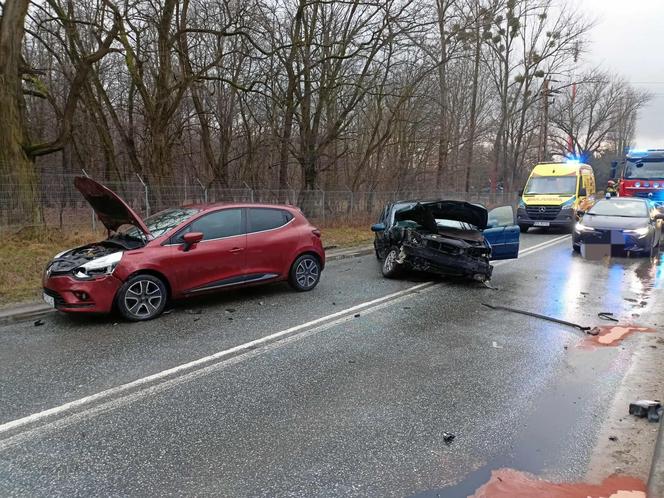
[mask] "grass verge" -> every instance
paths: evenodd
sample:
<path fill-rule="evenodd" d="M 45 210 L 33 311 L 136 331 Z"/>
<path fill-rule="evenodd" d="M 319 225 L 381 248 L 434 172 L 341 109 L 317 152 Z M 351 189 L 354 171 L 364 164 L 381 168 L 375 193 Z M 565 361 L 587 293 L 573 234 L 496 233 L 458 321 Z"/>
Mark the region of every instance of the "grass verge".
<path fill-rule="evenodd" d="M 41 230 L 37 233 L 32 232 L 10 235 L 5 233 L 0 239 L 0 306 L 4 307 L 9 305 L 38 300 L 41 292 L 41 279 L 45 266 L 54 255 L 64 250 L 102 239 L 104 234 L 97 234 L 87 231 L 45 231 Z M 360 227 L 325 227 L 321 228 L 324 245 L 328 247 L 335 246 L 339 248 L 352 247 L 370 243 L 374 236 L 365 226 Z"/>
<path fill-rule="evenodd" d="M 104 236 L 84 231 L 63 232 L 57 231 L 34 233 L 24 233 L 12 235 L 4 234 L 0 240 L 0 306 L 29 301 L 33 301 L 39 298 L 43 271 L 48 261 L 57 253 L 95 240 L 99 240 Z"/>
<path fill-rule="evenodd" d="M 373 241 L 374 237 L 373 233 L 365 226 L 361 227 L 330 227 L 321 229 L 323 243 L 325 247 L 347 248 L 369 244 Z"/>

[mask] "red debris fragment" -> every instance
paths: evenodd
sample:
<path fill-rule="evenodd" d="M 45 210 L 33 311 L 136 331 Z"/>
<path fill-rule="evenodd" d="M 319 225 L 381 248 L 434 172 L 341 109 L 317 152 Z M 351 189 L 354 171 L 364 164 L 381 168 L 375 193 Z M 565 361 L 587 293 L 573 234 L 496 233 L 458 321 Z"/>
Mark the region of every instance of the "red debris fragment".
<path fill-rule="evenodd" d="M 536 497 L 559 498 L 646 498 L 646 485 L 638 479 L 632 477 L 615 475 L 609 477 L 599 484 L 575 483 L 554 483 L 542 480 L 534 476 L 511 469 L 501 469 L 492 471 L 491 480 L 476 491 L 472 498 L 527 498 Z"/>
<path fill-rule="evenodd" d="M 621 343 L 624 338 L 634 333 L 641 332 L 655 332 L 655 330 L 651 328 L 632 325 L 622 325 L 613 325 L 601 326 L 593 328 L 592 335 L 588 336 L 581 346 L 587 345 L 608 346 L 615 346 Z"/>

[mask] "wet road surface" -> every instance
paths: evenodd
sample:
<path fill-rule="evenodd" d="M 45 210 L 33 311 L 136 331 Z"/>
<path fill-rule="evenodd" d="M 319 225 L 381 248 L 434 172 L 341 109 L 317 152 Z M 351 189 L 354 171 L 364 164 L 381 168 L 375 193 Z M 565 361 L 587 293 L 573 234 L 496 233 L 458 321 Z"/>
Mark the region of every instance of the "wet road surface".
<path fill-rule="evenodd" d="M 90 318 L 47 317 L 45 326 L 35 328 L 31 322 L 0 327 L 0 425 L 0 495 L 84 495 L 207 494 L 242 496 L 386 495 L 467 496 L 488 480 L 493 469 L 508 467 L 559 480 L 582 480 L 598 437 L 600 422 L 632 362 L 632 354 L 641 341 L 658 336 L 664 315 L 661 310 L 664 263 L 660 260 L 586 261 L 571 252 L 571 241 L 560 234 L 529 233 L 522 237 L 522 258 L 497 264 L 490 289 L 476 283 L 440 281 L 430 284 L 420 275 L 397 281 L 383 279 L 373 256 L 330 262 L 316 291 L 296 294 L 281 284 L 180 303 L 168 316 L 145 324 L 129 324 L 112 317 Z M 622 323 L 654 328 L 654 334 L 634 334 L 615 347 L 589 346 L 581 331 L 530 317 L 482 307 L 483 302 L 531 311 L 590 326 L 611 325 L 596 316 L 609 311 Z M 108 390 L 300 326 L 297 330 L 117 393 Z M 84 399 L 86 403 L 66 409 L 62 405 Z M 445 443 L 443 432 L 456 434 L 452 443 Z M 63 408 L 48 418 L 43 410 Z"/>

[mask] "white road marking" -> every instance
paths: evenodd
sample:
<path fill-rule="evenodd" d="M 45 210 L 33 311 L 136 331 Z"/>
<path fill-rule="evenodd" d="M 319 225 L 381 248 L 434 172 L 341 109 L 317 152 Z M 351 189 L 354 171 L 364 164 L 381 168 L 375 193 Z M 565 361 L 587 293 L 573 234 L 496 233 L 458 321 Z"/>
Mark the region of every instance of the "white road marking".
<path fill-rule="evenodd" d="M 391 294 L 347 308 L 338 312 L 313 320 L 213 354 L 136 380 L 95 394 L 78 399 L 50 409 L 46 410 L 0 425 L 0 434 L 8 432 L 58 414 L 76 409 L 84 406 L 169 377 L 245 350 L 251 350 L 257 347 L 275 340 L 343 316 L 356 313 L 365 309 L 435 285 L 435 282 L 425 282 Z"/>
<path fill-rule="evenodd" d="M 90 406 L 81 410 L 41 424 L 34 427 L 29 427 L 22 431 L 0 440 L 0 452 L 5 450 L 44 432 L 62 429 L 88 418 L 128 405 L 137 400 L 159 393 L 230 366 L 266 353 L 283 346 L 333 328 L 343 323 L 354 320 L 354 314 L 348 314 L 337 319 L 289 336 L 268 344 L 259 349 L 254 349 L 218 362 L 182 374 L 176 377 L 146 386 L 141 389 Z M 408 298 L 408 294 L 403 294 L 396 298 L 370 307 L 362 309 L 362 316 L 368 315 Z M 419 287 L 415 292 L 428 292 L 442 284 L 431 282 L 431 286 L 424 288 Z"/>
<path fill-rule="evenodd" d="M 545 246 L 552 245 L 558 242 L 569 238 L 570 236 L 571 235 L 567 234 L 546 241 L 523 249 L 519 254 L 520 255 L 527 252 L 540 247 Z"/>
<path fill-rule="evenodd" d="M 283 344 L 285 338 L 302 335 L 314 328 L 319 327 L 318 331 L 325 329 L 324 325 L 335 325 L 349 319 L 358 312 L 368 312 L 373 311 L 394 300 L 440 284 L 435 282 L 425 282 L 379 298 L 371 300 L 275 333 L 213 354 L 103 391 L 42 411 L 0 425 L 0 436 L 60 415 L 71 417 L 76 414 L 66 414 L 79 409 L 84 409 L 95 403 L 100 403 L 104 406 L 120 400 L 112 399 L 120 395 L 129 399 L 135 399 L 140 393 L 131 391 L 140 390 L 144 391 L 159 387 L 150 385 L 164 380 L 177 381 L 168 377 L 196 374 L 209 368 L 202 368 L 208 363 L 215 362 L 210 368 L 227 362 L 217 361 L 229 357 L 244 356 L 251 353 L 258 347 L 279 341 L 279 345 Z M 524 257 L 552 246 L 570 236 L 566 235 L 542 243 L 524 250 L 519 256 Z M 518 260 L 497 261 L 494 266 L 510 263 Z M 7 445 L 2 443 L 0 449 L 4 449 Z M 86 413 L 96 412 L 90 408 Z"/>

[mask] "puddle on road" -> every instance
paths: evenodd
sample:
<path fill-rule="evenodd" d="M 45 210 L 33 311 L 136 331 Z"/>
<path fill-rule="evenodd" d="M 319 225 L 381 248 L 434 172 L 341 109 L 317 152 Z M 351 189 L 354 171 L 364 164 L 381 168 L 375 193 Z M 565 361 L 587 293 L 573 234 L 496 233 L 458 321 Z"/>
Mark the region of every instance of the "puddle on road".
<path fill-rule="evenodd" d="M 638 479 L 626 476 L 610 476 L 601 483 L 596 485 L 584 483 L 554 483 L 542 480 L 525 473 L 510 469 L 500 469 L 491 472 L 491 479 L 474 493 L 471 498 L 527 498 L 536 497 L 559 498 L 645 498 L 646 485 Z"/>
<path fill-rule="evenodd" d="M 579 345 L 579 349 L 593 349 L 593 346 L 617 346 L 627 337 L 635 333 L 651 333 L 656 331 L 651 328 L 632 325 L 608 325 L 594 328 L 599 333 L 596 335 L 588 335 Z"/>
<path fill-rule="evenodd" d="M 467 498 L 491 481 L 500 469 L 518 469 L 525 476 L 542 474 L 553 469 L 565 468 L 573 464 L 569 456 L 570 448 L 585 448 L 592 437 L 592 430 L 573 435 L 570 428 L 577 424 L 590 427 L 596 420 L 595 412 L 587 409 L 587 405 L 602 406 L 608 402 L 607 389 L 601 389 L 596 392 L 589 388 L 587 379 L 595 377 L 599 369 L 607 367 L 607 355 L 588 355 L 578 354 L 574 363 L 574 368 L 563 369 L 556 378 L 556 382 L 542 391 L 532 405 L 521 407 L 525 412 L 523 418 L 519 417 L 514 421 L 515 433 L 504 433 L 504 439 L 509 439 L 510 443 L 504 446 L 497 441 L 497 453 L 484 461 L 482 466 L 467 474 L 455 484 L 418 493 L 412 498 Z M 520 494 L 496 494 L 497 498 L 510 496 L 523 497 L 557 496 L 546 494 L 537 494 L 530 490 Z M 578 458 L 584 461 L 590 456 L 581 449 Z M 482 498 L 489 498 L 494 495 L 484 494 Z M 463 439 L 463 433 L 458 436 Z"/>

